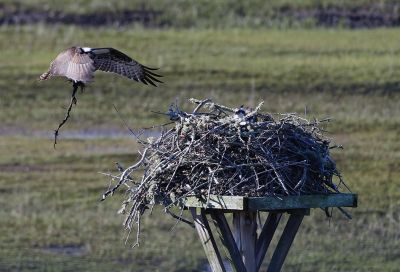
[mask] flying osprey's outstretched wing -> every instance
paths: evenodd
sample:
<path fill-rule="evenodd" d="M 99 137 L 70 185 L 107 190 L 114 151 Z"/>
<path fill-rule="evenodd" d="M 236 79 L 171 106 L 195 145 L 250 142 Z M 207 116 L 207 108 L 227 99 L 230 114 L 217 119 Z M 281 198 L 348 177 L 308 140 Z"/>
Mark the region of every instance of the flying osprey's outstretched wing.
<path fill-rule="evenodd" d="M 95 69 L 107 72 L 113 72 L 126 77 L 143 83 L 147 85 L 148 83 L 154 86 L 157 85 L 153 82 L 163 83 L 156 77 L 161 77 L 161 75 L 154 73 L 155 68 L 150 68 L 139 63 L 123 53 L 113 48 L 95 48 L 91 49 L 87 48 L 83 48 L 84 51 L 88 51 L 94 62 Z"/>
<path fill-rule="evenodd" d="M 75 82 L 79 82 L 86 83 L 92 81 L 95 70 L 99 70 L 107 72 L 113 72 L 118 74 L 145 84 L 157 85 L 153 82 L 163 83 L 157 78 L 162 76 L 151 71 L 158 70 L 156 69 L 147 67 L 139 63 L 123 53 L 113 48 L 99 48 L 77 47 L 72 47 L 62 52 L 51 62 L 49 70 L 42 74 L 39 79 L 44 80 L 48 79 L 52 76 L 64 76 Z"/>
<path fill-rule="evenodd" d="M 48 79 L 52 76 L 64 76 L 76 82 L 81 82 L 85 83 L 90 82 L 93 78 L 93 74 L 95 70 L 94 62 L 92 58 L 87 54 L 81 54 L 82 50 L 78 47 L 72 47 L 57 55 L 57 56 L 51 63 L 48 71 L 42 74 L 39 79 L 44 80 Z"/>

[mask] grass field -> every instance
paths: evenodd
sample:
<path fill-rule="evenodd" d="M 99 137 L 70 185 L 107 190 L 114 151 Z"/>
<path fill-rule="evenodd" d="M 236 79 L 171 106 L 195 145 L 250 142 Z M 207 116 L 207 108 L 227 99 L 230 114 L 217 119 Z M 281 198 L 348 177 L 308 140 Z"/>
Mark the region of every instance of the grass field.
<path fill-rule="evenodd" d="M 316 210 L 305 220 L 288 258 L 284 271 L 395 271 L 399 268 L 400 178 L 400 49 L 398 29 L 350 30 L 317 29 L 311 30 L 261 30 L 239 29 L 211 30 L 148 30 L 140 28 L 119 28 L 82 29 L 77 27 L 33 25 L 0 28 L 1 69 L 0 78 L 0 211 L 0 271 L 201 271 L 206 259 L 193 229 L 181 224 L 171 231 L 176 222 L 158 210 L 143 223 L 143 245 L 133 250 L 123 242 L 127 234 L 122 231 L 122 218 L 116 214 L 121 198 L 117 195 L 100 204 L 99 198 L 108 185 L 108 179 L 97 172 L 114 171 L 114 162 L 131 163 L 137 156 L 137 146 L 113 109 L 113 103 L 130 126 L 136 128 L 163 123 L 164 118 L 150 111 L 165 111 L 176 98 L 183 107 L 188 97 L 209 98 L 234 106 L 253 105 L 264 99 L 264 110 L 272 112 L 306 112 L 309 117 L 333 117 L 334 121 L 329 127 L 334 141 L 344 145 L 344 150 L 333 153 L 338 165 L 352 190 L 360 195 L 360 207 L 352 211 L 353 220 L 348 221 L 337 212 L 329 223 L 322 211 Z M 53 149 L 51 135 L 62 118 L 72 87 L 62 79 L 39 83 L 35 81 L 57 52 L 73 44 L 96 46 L 112 46 L 120 49 L 147 65 L 160 67 L 166 83 L 158 88 L 143 86 L 116 76 L 99 73 L 83 94 L 78 94 L 78 103 L 68 124 L 63 128 L 57 150 Z M 62 138 L 74 132 L 83 136 L 92 131 L 124 132 L 126 137 L 76 139 Z"/>

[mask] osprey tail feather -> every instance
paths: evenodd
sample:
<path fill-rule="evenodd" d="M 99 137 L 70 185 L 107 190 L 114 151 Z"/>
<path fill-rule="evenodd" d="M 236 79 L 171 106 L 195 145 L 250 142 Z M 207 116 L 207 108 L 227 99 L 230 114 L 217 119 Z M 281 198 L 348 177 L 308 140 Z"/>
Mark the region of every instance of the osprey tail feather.
<path fill-rule="evenodd" d="M 41 75 L 40 74 L 39 80 L 43 81 L 41 80 L 46 80 L 50 78 L 51 77 L 51 73 L 52 72 L 48 71 L 46 72 Z"/>

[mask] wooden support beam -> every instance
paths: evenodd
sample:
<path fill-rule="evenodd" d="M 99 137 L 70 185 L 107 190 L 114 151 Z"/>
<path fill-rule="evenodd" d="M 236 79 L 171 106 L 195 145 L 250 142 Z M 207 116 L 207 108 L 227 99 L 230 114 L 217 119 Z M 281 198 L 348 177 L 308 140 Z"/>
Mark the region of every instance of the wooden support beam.
<path fill-rule="evenodd" d="M 262 264 L 264 258 L 274 234 L 282 216 L 282 213 L 272 213 L 270 212 L 263 227 L 256 244 L 256 255 L 257 271 L 259 270 Z"/>
<path fill-rule="evenodd" d="M 255 272 L 259 270 L 281 217 L 281 214 L 287 212 L 290 216 L 270 262 L 267 272 L 275 272 L 280 271 L 304 216 L 310 214 L 310 208 L 343 207 L 357 207 L 357 194 L 350 194 L 335 193 L 324 195 L 307 195 L 275 197 L 277 196 L 259 197 L 223 196 L 212 195 L 208 198 L 192 196 L 180 199 L 178 205 L 189 208 L 193 216 L 195 225 L 207 257 L 213 271 L 225 272 L 224 265 L 207 221 L 206 212 L 211 214 L 232 265 L 235 271 L 246 272 Z M 257 211 L 267 211 L 271 212 L 265 223 L 257 242 L 257 224 L 256 215 Z M 233 227 L 231 231 L 224 215 L 227 212 L 233 212 Z"/>
<path fill-rule="evenodd" d="M 281 213 L 287 212 L 289 214 L 294 214 L 308 216 L 310 215 L 310 209 L 289 209 L 291 210 L 286 210 Z"/>
<path fill-rule="evenodd" d="M 231 263 L 232 271 L 241 272 L 245 272 L 246 269 L 242 260 L 242 257 L 236 244 L 228 223 L 222 210 L 212 210 L 210 213 L 219 234 L 219 236 L 225 248 L 226 255 Z"/>
<path fill-rule="evenodd" d="M 186 207 L 199 207 L 208 209 L 212 209 L 235 210 L 245 210 L 245 198 L 241 196 L 226 196 L 214 195 L 210 195 L 210 198 L 204 197 L 203 198 L 195 196 L 191 196 L 184 198 L 183 202 Z"/>
<path fill-rule="evenodd" d="M 219 252 L 215 241 L 212 234 L 205 214 L 203 209 L 190 208 L 194 221 L 195 226 L 201 241 L 208 260 L 210 264 L 211 268 L 213 272 L 224 272 L 226 271 L 223 264 L 222 259 Z"/>
<path fill-rule="evenodd" d="M 285 259 L 288 253 L 292 243 L 296 235 L 300 225 L 305 215 L 297 214 L 292 214 L 289 218 L 281 237 L 275 250 L 268 268 L 267 272 L 279 272 L 283 265 Z"/>
<path fill-rule="evenodd" d="M 334 194 L 320 195 L 310 195 L 290 196 L 276 197 L 278 196 L 258 197 L 226 196 L 210 195 L 209 201 L 204 197 L 190 196 L 185 198 L 180 201 L 180 204 L 187 207 L 197 207 L 209 209 L 236 210 L 240 211 L 244 210 L 253 211 L 273 211 L 278 210 L 301 209 L 317 208 L 336 207 L 357 207 L 357 194 L 333 193 Z"/>
<path fill-rule="evenodd" d="M 235 241 L 240 253 L 241 253 L 243 262 L 245 266 L 247 272 L 257 272 L 256 255 L 257 225 L 256 216 L 256 212 L 233 212 L 233 234 Z"/>
<path fill-rule="evenodd" d="M 274 197 L 249 197 L 247 200 L 247 208 L 250 210 L 269 210 L 267 211 L 276 210 L 299 209 L 317 208 L 336 207 L 357 207 L 357 195 L 352 194 L 336 193 L 338 194 L 318 195 L 304 195 L 296 196 Z"/>

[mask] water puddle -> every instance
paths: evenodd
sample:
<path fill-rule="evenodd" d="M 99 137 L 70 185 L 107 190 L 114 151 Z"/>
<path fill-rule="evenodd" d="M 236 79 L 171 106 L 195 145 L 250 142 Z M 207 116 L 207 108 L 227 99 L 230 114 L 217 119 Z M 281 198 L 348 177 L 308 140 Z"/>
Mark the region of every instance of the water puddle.
<path fill-rule="evenodd" d="M 55 254 L 59 254 L 73 256 L 80 256 L 86 253 L 86 248 L 82 245 L 49 245 L 51 246 L 42 247 L 41 249 L 45 252 Z"/>
<path fill-rule="evenodd" d="M 83 140 L 88 139 L 109 139 L 132 138 L 136 137 L 129 131 L 125 129 L 107 128 L 95 128 L 93 129 L 69 130 L 65 130 L 60 133 L 59 139 L 79 139 Z M 52 130 L 37 130 L 33 131 L 29 129 L 24 128 L 12 127 L 0 127 L 0 136 L 18 136 L 39 138 L 46 139 L 53 139 L 54 135 Z M 139 131 L 134 131 L 134 133 L 142 138 L 152 137 L 156 137 L 160 135 L 160 131 L 147 130 L 143 132 Z"/>

